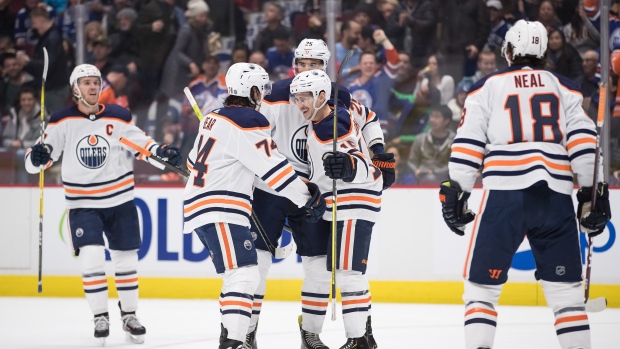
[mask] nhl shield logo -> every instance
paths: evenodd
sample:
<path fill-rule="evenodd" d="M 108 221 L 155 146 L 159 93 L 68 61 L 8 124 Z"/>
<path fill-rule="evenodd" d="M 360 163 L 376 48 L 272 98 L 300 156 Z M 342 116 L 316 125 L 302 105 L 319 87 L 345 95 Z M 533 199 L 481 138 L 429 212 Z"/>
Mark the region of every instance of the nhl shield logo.
<path fill-rule="evenodd" d="M 89 169 L 97 169 L 103 167 L 106 163 L 108 158 L 110 147 L 109 143 L 104 137 L 97 135 L 88 135 L 79 141 L 76 148 L 76 156 L 81 165 Z"/>
<path fill-rule="evenodd" d="M 297 160 L 305 164 L 309 163 L 308 162 L 307 141 L 307 125 L 305 125 L 296 130 L 293 135 L 291 139 L 290 150 Z"/>
<path fill-rule="evenodd" d="M 77 228 L 76 231 L 76 236 L 78 237 L 82 237 L 84 232 L 82 228 Z"/>
<path fill-rule="evenodd" d="M 556 274 L 559 276 L 561 276 L 565 275 L 566 269 L 565 271 L 565 266 L 556 266 Z"/>
<path fill-rule="evenodd" d="M 251 244 L 250 240 L 245 240 L 244 242 L 244 246 L 246 249 L 247 250 L 251 250 L 252 246 L 252 242 Z"/>

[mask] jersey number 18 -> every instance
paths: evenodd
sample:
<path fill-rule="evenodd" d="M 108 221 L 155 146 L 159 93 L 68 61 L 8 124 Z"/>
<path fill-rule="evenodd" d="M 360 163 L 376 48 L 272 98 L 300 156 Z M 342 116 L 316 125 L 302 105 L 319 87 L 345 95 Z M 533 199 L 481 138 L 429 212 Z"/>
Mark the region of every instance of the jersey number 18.
<path fill-rule="evenodd" d="M 521 99 L 519 95 L 509 95 L 506 100 L 504 107 L 510 114 L 513 139 L 508 144 L 531 141 L 538 142 L 545 142 L 560 143 L 563 137 L 559 123 L 559 98 L 554 93 L 540 93 L 532 95 L 529 101 L 529 112 L 522 113 L 520 102 Z M 531 132 L 524 130 L 524 125 L 531 124 Z"/>

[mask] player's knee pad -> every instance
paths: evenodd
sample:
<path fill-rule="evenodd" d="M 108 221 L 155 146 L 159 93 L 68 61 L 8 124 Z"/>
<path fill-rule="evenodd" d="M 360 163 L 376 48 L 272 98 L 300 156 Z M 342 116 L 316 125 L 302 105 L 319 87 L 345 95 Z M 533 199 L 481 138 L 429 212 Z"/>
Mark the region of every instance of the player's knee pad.
<path fill-rule="evenodd" d="M 119 272 L 136 271 L 138 263 L 138 255 L 136 250 L 124 251 L 114 250 L 110 250 L 110 255 L 115 268 L 115 272 Z"/>
<path fill-rule="evenodd" d="M 472 282 L 468 280 L 465 280 L 464 285 L 464 290 L 463 299 L 466 304 L 470 302 L 474 302 L 479 301 L 489 303 L 493 305 L 497 305 L 498 301 L 503 285 L 485 285 Z"/>
<path fill-rule="evenodd" d="M 583 288 L 580 282 L 572 282 L 568 283 L 558 282 L 551 282 L 542 280 L 542 286 L 548 306 L 555 312 L 566 307 L 579 306 L 584 306 L 584 293 Z"/>
<path fill-rule="evenodd" d="M 340 288 L 341 292 L 350 292 L 365 291 L 369 289 L 369 286 L 367 276 L 358 271 L 350 270 L 337 270 L 337 286 Z"/>
<path fill-rule="evenodd" d="M 241 267 L 230 270 L 226 270 L 223 277 L 224 283 L 221 293 L 238 292 L 251 295 L 253 296 L 260 281 L 260 276 L 258 268 L 255 264 L 254 266 L 249 266 Z"/>
<path fill-rule="evenodd" d="M 256 252 L 257 252 L 257 256 L 258 266 L 260 274 L 262 280 L 265 280 L 267 276 L 269 270 L 272 264 L 272 256 L 270 252 L 268 251 L 261 250 L 257 249 Z"/>
<path fill-rule="evenodd" d="M 302 264 L 304 272 L 304 279 L 307 280 L 323 281 L 327 280 L 331 280 L 331 272 L 327 271 L 326 266 L 326 255 L 321 256 L 316 256 L 312 257 L 302 256 Z"/>
<path fill-rule="evenodd" d="M 81 267 L 83 274 L 90 274 L 96 272 L 103 272 L 105 264 L 105 247 L 97 245 L 88 245 L 80 248 L 80 253 L 78 257 Z"/>

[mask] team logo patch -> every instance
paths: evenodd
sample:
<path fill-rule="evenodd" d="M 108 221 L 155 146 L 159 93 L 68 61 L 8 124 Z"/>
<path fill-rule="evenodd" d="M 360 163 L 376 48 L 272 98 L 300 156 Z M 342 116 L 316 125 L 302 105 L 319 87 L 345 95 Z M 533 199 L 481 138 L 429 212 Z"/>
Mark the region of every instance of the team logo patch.
<path fill-rule="evenodd" d="M 565 271 L 565 266 L 556 266 L 556 274 L 559 276 L 561 276 L 565 275 L 566 269 Z"/>
<path fill-rule="evenodd" d="M 296 130 L 293 135 L 290 146 L 291 147 L 291 151 L 297 160 L 305 164 L 309 163 L 308 162 L 307 139 L 307 125 L 305 125 Z"/>
<path fill-rule="evenodd" d="M 256 233 L 252 231 L 251 234 L 253 241 L 256 241 L 257 237 L 257 234 Z"/>
<path fill-rule="evenodd" d="M 77 230 L 76 228 L 76 233 L 75 233 L 77 237 L 82 237 L 84 232 L 82 228 L 78 228 Z"/>
<path fill-rule="evenodd" d="M 107 162 L 110 146 L 108 142 L 104 137 L 97 135 L 88 135 L 79 141 L 76 148 L 76 155 L 79 162 L 85 167 L 89 169 L 97 169 L 103 167 Z"/>
<path fill-rule="evenodd" d="M 245 240 L 244 242 L 244 246 L 246 249 L 247 250 L 251 250 L 252 246 L 252 244 L 249 240 Z"/>
<path fill-rule="evenodd" d="M 372 108 L 373 100 L 369 92 L 365 90 L 361 89 L 351 92 L 353 99 L 355 99 L 361 104 L 369 108 L 370 109 Z"/>

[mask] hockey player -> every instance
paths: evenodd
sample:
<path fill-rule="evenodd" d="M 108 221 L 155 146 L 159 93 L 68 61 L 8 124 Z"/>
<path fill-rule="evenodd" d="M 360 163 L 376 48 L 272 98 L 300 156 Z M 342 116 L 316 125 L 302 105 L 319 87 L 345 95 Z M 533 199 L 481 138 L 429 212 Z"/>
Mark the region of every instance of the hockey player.
<path fill-rule="evenodd" d="M 43 144 L 35 144 L 27 153 L 25 159 L 27 172 L 35 173 L 48 168 L 64 153 L 62 164 L 62 178 L 67 204 L 72 248 L 81 266 L 85 295 L 94 315 L 95 329 L 94 336 L 104 343 L 109 333 L 108 292 L 106 276 L 104 271 L 105 253 L 103 233 L 106 237 L 115 272 L 115 281 L 120 301 L 123 330 L 127 332 L 127 339 L 136 343 L 143 343 L 146 331 L 136 316 L 138 297 L 137 251 L 141 244 L 139 221 L 134 199 L 133 159 L 120 144 L 119 138 L 124 137 L 146 148 L 175 165 L 179 165 L 181 160 L 180 152 L 176 148 L 158 145 L 142 131 L 131 123 L 132 117 L 128 110 L 113 104 L 99 104 L 102 80 L 100 71 L 94 65 L 82 64 L 75 68 L 70 77 L 70 84 L 76 104 L 52 114 L 45 135 Z"/>
<path fill-rule="evenodd" d="M 294 240 L 297 246 L 297 254 L 301 255 L 304 269 L 304 282 L 302 288 L 302 313 L 300 326 L 303 348 L 327 348 L 319 338 L 327 308 L 327 302 L 331 275 L 323 269 L 327 252 L 324 242 L 329 233 L 329 225 L 323 221 L 313 224 L 307 224 L 297 215 L 297 208 L 291 201 L 280 196 L 261 180 L 255 184 L 253 209 L 272 243 L 277 243 L 286 220 L 292 229 Z M 261 106 L 260 112 L 270 121 L 272 138 L 278 144 L 280 152 L 287 158 L 298 175 L 308 180 L 308 166 L 306 145 L 308 122 L 295 105 L 289 102 L 291 78 L 274 82 L 272 94 L 266 97 Z M 375 155 L 374 159 L 385 173 L 385 188 L 389 187 L 395 178 L 393 154 L 385 153 L 383 135 L 378 119 L 375 114 L 358 103 L 349 103 L 350 94 L 346 88 L 339 86 L 340 103 L 354 110 L 362 128 L 364 136 Z M 323 40 L 303 39 L 295 51 L 293 66 L 296 74 L 315 69 L 325 70 L 331 54 Z M 256 329 L 266 288 L 266 278 L 273 259 L 262 239 L 258 238 L 256 242 L 261 280 L 254 296 L 254 306 L 250 328 L 247 340 L 248 344 L 255 348 Z M 252 231 L 257 231 L 255 226 Z"/>
<path fill-rule="evenodd" d="M 224 281 L 220 297 L 221 326 L 220 349 L 235 349 L 246 348 L 245 341 L 252 312 L 255 291 L 260 279 L 254 240 L 258 241 L 250 231 L 250 217 L 252 209 L 252 188 L 256 175 L 276 192 L 287 197 L 297 211 L 295 215 L 310 223 L 319 221 L 325 210 L 325 202 L 315 184 L 308 183 L 307 188 L 271 138 L 269 121 L 254 108 L 259 109 L 262 99 L 270 92 L 271 86 L 267 72 L 257 64 L 237 63 L 230 67 L 226 75 L 226 83 L 229 95 L 224 102 L 225 107 L 211 112 L 203 120 L 193 148 L 189 155 L 187 164 L 192 173 L 186 187 L 184 205 L 185 233 L 194 230 L 203 243 L 210 251 L 217 272 L 223 275 Z"/>
<path fill-rule="evenodd" d="M 571 197 L 574 173 L 581 188 L 578 193 L 578 211 L 584 231 L 592 236 L 600 234 L 611 216 L 606 182 L 592 189 L 596 138 L 595 126 L 581 108 L 582 95 L 572 81 L 543 69 L 547 47 L 547 31 L 541 23 L 519 20 L 507 33 L 502 51 L 510 67 L 486 77 L 474 84 L 466 100 L 462 120 L 453 144 L 449 168 L 450 180 L 441 184 L 440 194 L 444 220 L 453 232 L 462 236 L 466 224 L 474 220 L 474 213 L 466 208 L 479 166 L 483 165 L 483 195 L 479 213 L 475 220 L 464 271 L 465 339 L 467 349 L 493 348 L 497 316 L 495 309 L 514 254 L 526 235 L 536 261 L 536 279 L 541 280 L 547 303 L 554 312 L 556 333 L 562 348 L 591 348 L 588 318 L 585 311 L 578 229 Z M 596 190 L 596 210 L 590 214 L 589 206 L 592 190 Z"/>
<path fill-rule="evenodd" d="M 302 113 L 304 118 L 311 122 L 308 128 L 308 159 L 310 166 L 309 180 L 321 188 L 327 203 L 327 209 L 323 217 L 324 221 L 331 221 L 332 217 L 331 213 L 333 200 L 332 180 L 336 178 L 338 200 L 336 250 L 336 273 L 337 285 L 341 292 L 343 313 L 347 342 L 340 349 L 359 348 L 357 349 L 376 348 L 376 344 L 367 329 L 371 299 L 366 271 L 372 228 L 377 220 L 381 205 L 381 194 L 383 183 L 381 171 L 369 161 L 367 147 L 360 128 L 346 108 L 336 105 L 332 107 L 326 103 L 331 93 L 332 84 L 326 73 L 320 70 L 314 70 L 296 75 L 290 87 L 292 101 Z M 331 238 L 327 238 L 327 259 L 321 259 L 323 270 L 331 271 Z M 337 152 L 333 153 L 334 123 L 334 108 L 338 108 L 338 117 Z M 320 328 L 323 318 L 304 316 L 303 323 Z M 309 303 L 315 307 L 321 307 L 316 303 Z M 327 299 L 323 299 L 326 308 Z M 319 268 L 316 264 L 311 268 Z"/>

